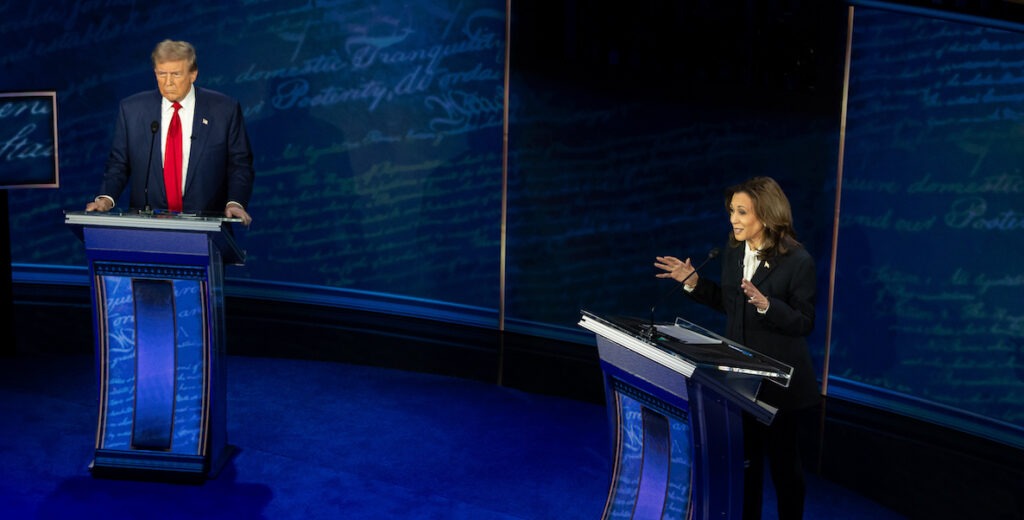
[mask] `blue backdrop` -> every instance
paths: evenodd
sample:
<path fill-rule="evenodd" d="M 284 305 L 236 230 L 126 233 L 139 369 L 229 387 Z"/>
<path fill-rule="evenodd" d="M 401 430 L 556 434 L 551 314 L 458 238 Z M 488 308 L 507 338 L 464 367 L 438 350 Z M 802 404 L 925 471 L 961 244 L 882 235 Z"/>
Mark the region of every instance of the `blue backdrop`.
<path fill-rule="evenodd" d="M 819 367 L 824 368 L 839 148 L 841 53 L 830 54 L 828 44 L 841 48 L 846 20 L 816 3 L 803 18 L 745 4 L 750 16 L 738 16 L 730 1 L 698 8 L 694 2 L 612 9 L 522 6 L 512 15 L 506 228 L 501 224 L 506 5 L 498 0 L 149 2 L 29 1 L 4 6 L 0 23 L 0 91 L 57 90 L 62 188 L 11 192 L 12 254 L 17 271 L 85 269 L 83 250 L 63 224 L 61 210 L 83 208 L 99 185 L 119 98 L 155 87 L 148 54 L 162 38 L 189 39 L 199 50 L 199 84 L 235 96 L 244 107 L 257 169 L 253 228 L 238 235 L 249 256 L 245 266 L 228 270 L 228 288 L 352 306 L 371 301 L 381 309 L 497 327 L 501 264 L 505 260 L 505 317 L 508 330 L 590 342 L 575 325 L 580 310 L 645 316 L 654 304 L 660 321 L 680 315 L 715 329 L 723 319 L 669 291 L 671 285 L 654 277 L 653 256 L 667 254 L 699 258 L 727 240 L 722 188 L 756 174 L 777 177 L 793 203 L 799 237 L 817 258 L 819 285 L 818 320 L 811 344 Z M 1019 75 L 1020 33 L 860 7 L 856 15 L 830 362 L 830 392 L 949 424 L 1024 446 L 1024 323 L 1019 306 L 1022 221 Z M 705 269 L 714 278 L 722 266 L 714 260 Z"/>
<path fill-rule="evenodd" d="M 855 17 L 837 270 L 831 373 L 844 390 L 860 398 L 962 426 L 1020 444 L 1024 416 L 1024 310 L 1021 306 L 1024 281 L 1019 261 L 1024 235 L 1024 176 L 1020 173 L 1024 152 L 1024 76 L 1019 72 L 1024 39 L 1019 32 L 874 9 L 857 9 Z M 996 422 L 974 427 L 977 416 L 992 417 Z"/>
<path fill-rule="evenodd" d="M 249 257 L 244 269 L 231 271 L 230 276 L 392 293 L 497 309 L 505 23 L 504 2 L 486 0 L 466 2 L 305 2 L 137 2 L 112 8 L 105 2 L 27 2 L 6 7 L 2 30 L 5 43 L 0 90 L 46 85 L 58 91 L 62 188 L 59 192 L 38 191 L 11 196 L 14 262 L 85 265 L 82 250 L 61 226 L 61 209 L 81 209 L 99 187 L 119 98 L 156 86 L 148 56 L 156 42 L 166 37 L 191 41 L 197 47 L 200 85 L 227 93 L 241 101 L 254 151 L 258 178 L 251 209 L 256 224 L 242 238 Z"/>

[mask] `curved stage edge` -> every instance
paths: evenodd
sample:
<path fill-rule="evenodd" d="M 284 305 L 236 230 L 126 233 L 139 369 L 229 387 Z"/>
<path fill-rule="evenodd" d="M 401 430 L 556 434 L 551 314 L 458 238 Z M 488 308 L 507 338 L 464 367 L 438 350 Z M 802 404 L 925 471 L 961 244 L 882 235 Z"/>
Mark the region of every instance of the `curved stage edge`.
<path fill-rule="evenodd" d="M 497 330 L 497 311 L 367 293 L 344 292 L 231 279 L 225 296 L 229 355 L 294 358 L 350 363 L 440 374 L 489 382 L 521 390 L 597 403 L 604 403 L 603 377 L 597 350 L 588 334 L 553 330 L 549 336 Z M 913 518 L 1024 518 L 1024 451 L 974 435 L 836 397 L 828 397 L 817 424 L 808 424 L 803 432 L 808 448 L 803 460 L 807 469 L 892 509 Z M 93 336 L 89 290 L 86 269 L 18 264 L 13 265 L 14 327 L 14 355 L 51 355 L 91 353 Z M 515 324 L 522 330 L 538 331 L 542 328 L 533 324 Z"/>

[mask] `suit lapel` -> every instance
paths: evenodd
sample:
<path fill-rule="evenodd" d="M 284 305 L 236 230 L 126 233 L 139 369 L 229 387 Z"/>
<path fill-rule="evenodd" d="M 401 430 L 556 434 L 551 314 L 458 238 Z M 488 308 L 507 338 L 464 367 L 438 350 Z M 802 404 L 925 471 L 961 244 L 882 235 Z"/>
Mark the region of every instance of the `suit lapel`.
<path fill-rule="evenodd" d="M 193 86 L 196 89 L 195 94 L 195 107 L 192 124 L 192 138 L 186 183 L 183 191 L 187 194 L 189 188 L 194 182 L 196 178 L 196 167 L 203 152 L 207 141 L 209 120 L 208 121 L 209 106 L 200 88 Z"/>
<path fill-rule="evenodd" d="M 755 272 L 751 280 L 751 283 L 758 287 L 769 277 L 778 270 L 781 259 L 778 255 L 777 257 L 761 262 Z"/>
<path fill-rule="evenodd" d="M 149 158 L 150 162 L 148 170 L 149 178 L 149 205 L 166 207 L 165 185 L 163 171 L 163 148 L 166 137 L 161 130 L 163 99 L 159 91 L 154 90 L 152 103 L 147 102 L 147 107 L 143 119 L 145 127 L 142 134 L 152 138 L 152 152 Z M 151 126 L 154 121 L 158 125 L 155 134 L 151 132 Z"/>
<path fill-rule="evenodd" d="M 723 282 L 729 282 L 738 287 L 743 276 L 744 245 L 729 249 L 729 255 L 724 256 Z"/>

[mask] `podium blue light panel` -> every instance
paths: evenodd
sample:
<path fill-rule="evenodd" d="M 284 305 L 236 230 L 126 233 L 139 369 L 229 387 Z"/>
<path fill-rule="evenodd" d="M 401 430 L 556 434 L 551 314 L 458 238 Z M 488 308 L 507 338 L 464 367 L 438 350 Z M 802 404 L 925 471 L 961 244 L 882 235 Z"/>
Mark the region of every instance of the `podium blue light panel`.
<path fill-rule="evenodd" d="M 90 466 L 93 475 L 102 477 L 188 479 L 199 480 L 215 476 L 230 455 L 226 432 L 225 337 L 224 330 L 223 265 L 244 260 L 227 227 L 238 219 L 199 216 L 66 212 L 66 221 L 84 242 L 88 259 L 93 299 L 98 391 L 98 419 L 94 458 Z"/>
<path fill-rule="evenodd" d="M 730 519 L 742 517 L 743 475 L 742 413 L 746 412 L 769 424 L 777 410 L 755 399 L 761 381 L 787 385 L 793 369 L 681 319 L 671 325 L 656 325 L 629 318 L 603 318 L 585 311 L 578 325 L 595 333 L 604 377 L 612 446 L 613 473 L 602 519 Z"/>

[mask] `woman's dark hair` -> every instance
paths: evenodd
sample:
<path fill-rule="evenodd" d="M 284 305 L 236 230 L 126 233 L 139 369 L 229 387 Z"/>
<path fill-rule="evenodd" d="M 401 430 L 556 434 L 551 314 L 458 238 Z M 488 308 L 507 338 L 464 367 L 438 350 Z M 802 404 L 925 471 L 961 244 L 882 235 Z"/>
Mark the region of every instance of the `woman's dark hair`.
<path fill-rule="evenodd" d="M 791 207 L 787 197 L 775 180 L 769 177 L 754 177 L 740 184 L 727 188 L 725 192 L 725 205 L 728 212 L 731 205 L 733 196 L 737 193 L 745 193 L 752 199 L 754 215 L 764 224 L 764 239 L 759 254 L 760 260 L 786 254 L 790 250 L 799 246 L 793 226 Z M 729 239 L 730 248 L 740 244 L 730 232 Z"/>

